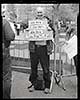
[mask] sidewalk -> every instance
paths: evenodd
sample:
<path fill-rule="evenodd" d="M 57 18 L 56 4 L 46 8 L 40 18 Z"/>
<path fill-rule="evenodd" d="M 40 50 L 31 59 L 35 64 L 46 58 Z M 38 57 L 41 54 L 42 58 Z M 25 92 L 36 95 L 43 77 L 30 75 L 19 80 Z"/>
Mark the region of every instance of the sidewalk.
<path fill-rule="evenodd" d="M 65 91 L 54 83 L 53 84 L 53 90 L 51 94 L 44 94 L 44 92 L 42 91 L 36 91 L 32 92 L 32 93 L 28 91 L 27 87 L 29 86 L 29 80 L 28 82 L 29 76 L 29 74 L 27 73 L 25 73 L 14 71 L 12 73 L 12 84 L 11 93 L 11 97 L 12 99 L 19 98 L 77 98 L 77 77 L 75 76 L 67 77 L 63 77 L 64 84 L 66 88 L 66 91 Z"/>

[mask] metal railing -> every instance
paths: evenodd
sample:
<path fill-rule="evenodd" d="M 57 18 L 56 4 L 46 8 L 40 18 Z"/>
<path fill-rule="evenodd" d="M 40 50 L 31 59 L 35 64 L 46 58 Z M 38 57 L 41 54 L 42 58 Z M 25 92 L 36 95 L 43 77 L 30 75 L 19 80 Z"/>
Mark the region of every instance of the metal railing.
<path fill-rule="evenodd" d="M 16 39 L 15 41 L 11 42 L 11 46 L 10 46 L 10 55 L 11 55 L 11 57 L 14 57 L 14 58 L 30 59 L 30 56 L 29 56 L 29 50 L 28 50 L 28 41 L 25 40 L 19 40 L 19 39 Z M 63 70 L 63 76 L 70 76 L 70 75 L 75 75 L 75 73 L 76 71 L 75 71 L 76 70 L 74 66 L 74 60 L 72 59 L 72 60 L 69 60 L 66 53 L 63 52 L 60 53 L 60 52 L 56 52 L 55 55 L 54 55 L 54 52 L 52 53 L 52 55 L 50 55 L 50 60 L 54 60 L 54 56 L 55 56 L 55 58 L 56 60 L 62 60 L 63 61 L 63 68 L 62 65 L 60 65 L 61 67 L 59 67 L 60 68 L 59 71 L 61 73 L 60 71 L 62 66 L 62 70 Z M 60 48 L 57 48 L 57 49 L 60 49 Z M 55 61 L 54 63 L 56 63 Z M 24 68 L 24 65 L 23 68 Z M 54 65 L 53 66 L 54 67 Z M 17 59 L 18 60 L 18 59 Z M 17 68 L 17 67 L 16 67 Z"/>

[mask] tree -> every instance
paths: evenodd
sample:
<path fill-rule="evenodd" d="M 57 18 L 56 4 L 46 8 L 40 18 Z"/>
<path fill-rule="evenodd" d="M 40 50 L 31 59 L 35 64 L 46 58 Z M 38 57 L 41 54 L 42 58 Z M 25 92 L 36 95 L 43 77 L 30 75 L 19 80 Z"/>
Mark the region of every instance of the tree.
<path fill-rule="evenodd" d="M 58 18 L 64 17 L 65 18 L 71 20 L 76 21 L 77 15 L 79 11 L 79 5 L 77 4 L 61 4 L 57 7 L 59 8 L 55 8 L 58 10 L 55 11 Z M 75 13 L 74 14 L 74 12 L 75 12 Z"/>

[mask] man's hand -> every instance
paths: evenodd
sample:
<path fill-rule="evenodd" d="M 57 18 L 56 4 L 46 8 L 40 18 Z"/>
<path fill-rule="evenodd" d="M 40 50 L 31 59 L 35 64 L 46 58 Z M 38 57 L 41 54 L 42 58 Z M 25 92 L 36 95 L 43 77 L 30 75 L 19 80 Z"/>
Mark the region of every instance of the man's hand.
<path fill-rule="evenodd" d="M 48 25 L 47 30 L 50 31 L 51 31 L 51 29 Z"/>

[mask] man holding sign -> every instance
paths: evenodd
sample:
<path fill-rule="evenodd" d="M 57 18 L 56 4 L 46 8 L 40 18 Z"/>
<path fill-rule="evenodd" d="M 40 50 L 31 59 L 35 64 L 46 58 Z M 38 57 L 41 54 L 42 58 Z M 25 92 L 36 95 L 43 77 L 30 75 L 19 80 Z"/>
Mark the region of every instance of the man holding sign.
<path fill-rule="evenodd" d="M 36 21 L 30 22 L 29 25 L 29 34 L 26 35 L 30 38 L 28 39 L 31 39 L 29 43 L 30 56 L 31 62 L 31 74 L 29 80 L 32 84 L 33 85 L 29 87 L 29 91 L 33 91 L 34 90 L 34 86 L 38 76 L 37 73 L 37 69 L 39 62 L 40 61 L 43 71 L 43 76 L 45 87 L 44 91 L 45 93 L 49 93 L 50 83 L 51 83 L 49 69 L 49 56 L 51 53 L 53 48 L 53 44 L 51 40 L 52 37 L 53 39 L 53 34 L 54 28 L 53 30 L 52 25 L 49 19 L 43 16 L 44 12 L 43 8 L 39 7 L 37 9 L 37 14 Z M 48 32 L 53 32 L 49 34 Z"/>

